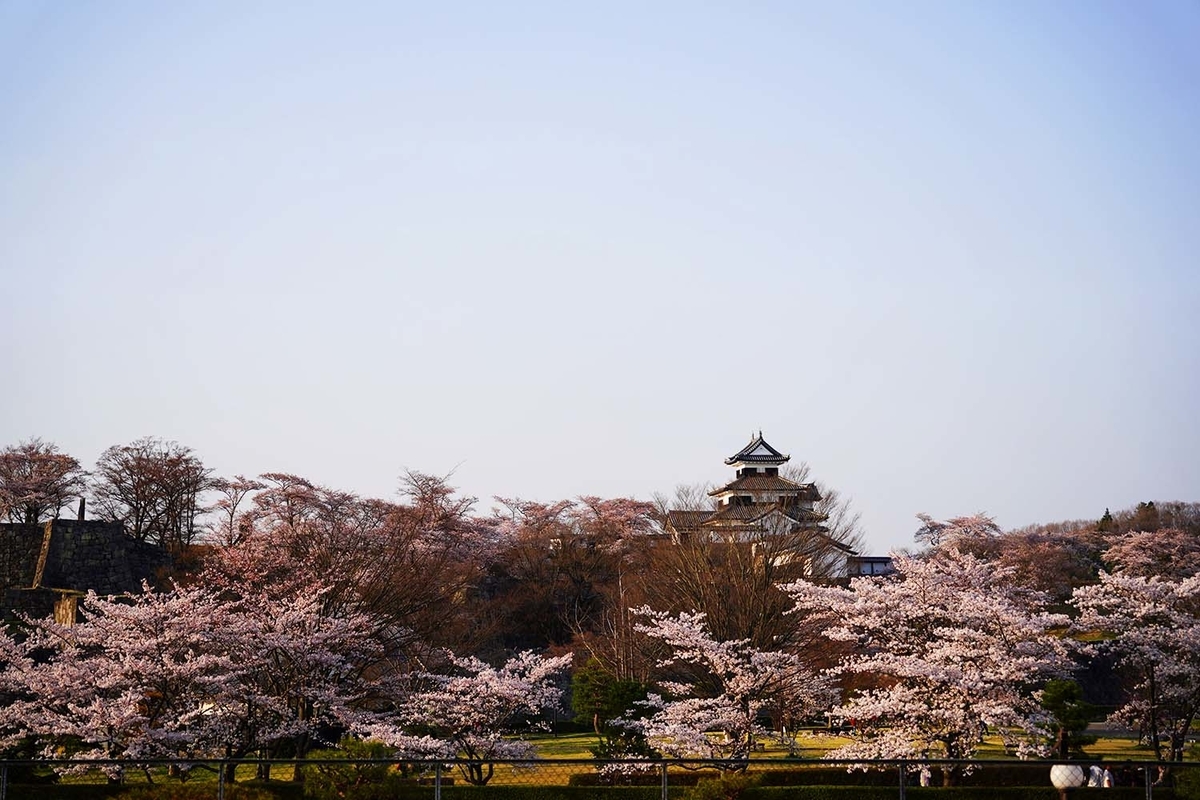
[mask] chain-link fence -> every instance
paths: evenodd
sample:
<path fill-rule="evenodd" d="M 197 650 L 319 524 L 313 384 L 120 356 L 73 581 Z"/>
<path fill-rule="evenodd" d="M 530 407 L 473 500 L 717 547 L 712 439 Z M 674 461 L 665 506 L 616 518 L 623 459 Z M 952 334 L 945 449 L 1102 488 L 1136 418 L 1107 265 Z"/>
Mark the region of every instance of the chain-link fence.
<path fill-rule="evenodd" d="M 1085 783 L 1074 791 L 1083 796 L 1104 788 L 1107 798 L 1200 798 L 1200 762 L 1063 762 L 996 760 L 974 761 L 838 761 L 823 759 L 755 759 L 747 761 L 604 761 L 592 759 L 548 759 L 521 761 L 425 761 L 359 760 L 346 758 L 296 761 L 158 760 L 135 763 L 115 760 L 0 761 L 0 800 L 82 800 L 126 794 L 140 798 L 237 800 L 241 797 L 294 799 L 303 797 L 420 800 L 462 800 L 490 795 L 497 800 L 548 800 L 559 797 L 586 800 L 678 800 L 684 796 L 766 798 L 895 798 L 918 797 L 992 798 L 1060 798 L 1050 779 L 1053 763 L 1065 763 L 1079 769 L 1058 771 Z M 702 781 L 715 781 L 706 792 L 695 789 Z"/>

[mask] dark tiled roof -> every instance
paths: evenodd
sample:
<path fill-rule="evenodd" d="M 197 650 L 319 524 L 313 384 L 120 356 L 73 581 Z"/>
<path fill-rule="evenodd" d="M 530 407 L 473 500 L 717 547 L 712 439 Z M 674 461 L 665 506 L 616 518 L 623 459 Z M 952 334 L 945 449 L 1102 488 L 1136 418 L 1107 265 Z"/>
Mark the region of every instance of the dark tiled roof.
<path fill-rule="evenodd" d="M 709 516 L 705 524 L 729 522 L 756 522 L 765 516 L 775 511 L 781 511 L 785 516 L 798 524 L 805 524 L 818 523 L 824 521 L 826 517 L 820 513 L 801 508 L 781 506 L 776 503 L 745 506 L 725 505 Z"/>
<path fill-rule="evenodd" d="M 697 528 L 701 527 L 706 520 L 711 517 L 713 512 L 709 511 L 690 511 L 670 510 L 667 515 L 667 523 L 668 527 L 678 530 L 684 530 Z"/>
<path fill-rule="evenodd" d="M 725 460 L 726 464 L 731 465 L 739 462 L 754 463 L 781 464 L 789 460 L 790 456 L 781 453 L 764 441 L 761 431 L 741 450 Z M 756 453 L 756 450 L 766 451 Z"/>
<path fill-rule="evenodd" d="M 796 507 L 787 507 L 783 509 L 785 515 L 799 523 L 823 522 L 827 519 L 827 515 L 818 512 Z"/>
<path fill-rule="evenodd" d="M 711 514 L 706 522 L 715 523 L 736 521 L 741 522 L 751 522 L 757 520 L 777 507 L 775 504 L 769 505 L 756 505 L 748 506 L 726 505 Z"/>
<path fill-rule="evenodd" d="M 847 545 L 832 538 L 826 535 L 822 532 L 820 536 L 827 541 L 829 545 L 845 553 L 849 556 L 853 557 L 857 556 L 857 551 Z"/>
<path fill-rule="evenodd" d="M 776 511 L 782 512 L 785 517 L 798 525 L 809 526 L 819 525 L 827 519 L 825 515 L 802 508 L 782 506 L 776 503 L 747 506 L 725 505 L 715 511 L 669 511 L 667 517 L 667 527 L 678 531 L 698 529 L 708 527 L 719 527 L 723 529 L 730 526 L 752 528 L 757 526 L 762 518 Z"/>
<path fill-rule="evenodd" d="M 856 551 L 827 535 L 827 529 L 820 525 L 827 517 L 818 513 L 799 508 L 782 508 L 777 504 L 754 506 L 725 506 L 715 512 L 701 511 L 668 511 L 667 527 L 682 533 L 692 533 L 707 529 L 722 535 L 744 533 L 759 533 L 762 529 L 759 523 L 762 518 L 773 511 L 780 510 L 790 519 L 799 525 L 803 525 L 816 536 L 825 541 L 831 546 L 849 555 L 857 555 Z"/>
<path fill-rule="evenodd" d="M 714 496 L 727 492 L 743 491 L 756 492 L 777 492 L 794 493 L 802 499 L 815 501 L 820 499 L 820 495 L 816 488 L 813 484 L 799 484 L 778 476 L 766 475 L 748 475 L 737 479 L 722 487 L 709 492 L 709 496 Z"/>

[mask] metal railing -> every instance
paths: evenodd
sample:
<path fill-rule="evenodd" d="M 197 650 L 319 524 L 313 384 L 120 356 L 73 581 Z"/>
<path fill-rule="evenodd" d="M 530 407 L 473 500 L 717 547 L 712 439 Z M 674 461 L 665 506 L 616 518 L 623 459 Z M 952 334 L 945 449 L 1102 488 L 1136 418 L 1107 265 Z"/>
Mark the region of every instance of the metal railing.
<path fill-rule="evenodd" d="M 13 788 L 32 779 L 59 773 L 72 783 L 109 782 L 114 776 L 127 783 L 193 781 L 211 786 L 213 799 L 226 800 L 229 774 L 242 781 L 271 774 L 275 783 L 286 773 L 288 782 L 298 765 L 308 781 L 355 771 L 372 770 L 371 774 L 406 785 L 405 796 L 442 800 L 444 788 L 453 787 L 456 797 L 465 784 L 471 794 L 486 794 L 498 787 L 636 786 L 657 788 L 661 800 L 666 800 L 705 777 L 743 775 L 758 785 L 795 787 L 827 785 L 878 787 L 875 794 L 905 799 L 910 789 L 924 785 L 938 786 L 948 772 L 958 785 L 979 787 L 1030 786 L 1050 787 L 1049 771 L 1053 764 L 1071 763 L 1087 769 L 1100 761 L 960 760 L 853 760 L 770 758 L 731 761 L 713 760 L 631 760 L 557 759 L 474 761 L 432 761 L 387 759 L 317 758 L 300 760 L 152 759 L 73 759 L 0 761 L 0 800 L 8 800 Z M 1144 797 L 1151 800 L 1157 787 L 1172 786 L 1182 779 L 1200 798 L 1200 762 L 1121 761 L 1106 762 L 1118 786 L 1144 788 Z"/>

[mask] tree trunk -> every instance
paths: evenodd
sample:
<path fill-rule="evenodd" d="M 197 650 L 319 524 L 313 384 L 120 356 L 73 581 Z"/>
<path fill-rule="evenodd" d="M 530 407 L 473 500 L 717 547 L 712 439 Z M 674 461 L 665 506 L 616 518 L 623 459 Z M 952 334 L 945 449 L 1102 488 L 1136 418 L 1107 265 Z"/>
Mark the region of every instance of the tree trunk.
<path fill-rule="evenodd" d="M 1149 711 L 1150 733 L 1157 760 L 1163 761 L 1162 749 L 1159 734 L 1158 719 L 1157 687 L 1153 667 L 1151 667 L 1149 678 Z"/>
<path fill-rule="evenodd" d="M 225 749 L 225 754 L 226 762 L 223 766 L 226 784 L 232 784 L 236 782 L 236 762 L 232 760 L 234 757 L 234 753 L 232 747 L 227 745 Z M 239 753 L 239 757 L 245 753 Z"/>

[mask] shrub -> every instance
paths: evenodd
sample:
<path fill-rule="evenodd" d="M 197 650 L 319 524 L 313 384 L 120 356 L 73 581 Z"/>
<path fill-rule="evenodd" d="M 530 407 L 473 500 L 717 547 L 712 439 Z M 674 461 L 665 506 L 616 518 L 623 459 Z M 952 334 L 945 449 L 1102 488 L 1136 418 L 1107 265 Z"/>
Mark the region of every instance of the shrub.
<path fill-rule="evenodd" d="M 852 800 L 895 800 L 898 790 L 894 787 L 870 786 L 810 786 L 806 787 L 759 787 L 746 790 L 742 800 Z M 1059 800 L 1059 791 L 1048 785 L 1032 787 L 908 787 L 905 796 L 919 800 Z M 1145 797 L 1143 789 L 1121 788 L 1107 789 L 1077 790 L 1072 796 L 1081 799 L 1094 796 L 1098 800 L 1140 800 Z M 1155 788 L 1154 800 L 1173 800 L 1176 796 L 1170 789 Z"/>
<path fill-rule="evenodd" d="M 585 773 L 572 774 L 568 780 L 568 786 L 575 787 L 590 787 L 618 785 L 639 787 L 644 786 L 661 786 L 661 773 L 657 770 L 657 765 L 653 765 L 656 769 L 652 772 L 641 772 L 633 771 L 620 776 L 619 780 L 611 774 Z M 692 772 L 670 772 L 668 783 L 672 787 L 693 787 L 705 776 L 700 773 Z"/>
<path fill-rule="evenodd" d="M 162 783 L 150 785 L 59 784 L 53 786 L 9 784 L 5 800 L 111 800 L 213 800 L 216 794 L 215 782 L 182 784 L 176 783 Z M 302 787 L 296 784 L 276 783 L 258 786 L 248 783 L 225 786 L 225 800 L 297 800 L 301 797 Z"/>
<path fill-rule="evenodd" d="M 100 784 L 69 784 L 52 786 L 9 785 L 7 800 L 213 800 L 216 786 L 211 783 L 108 786 Z M 529 786 L 489 786 L 485 793 L 471 786 L 447 786 L 442 789 L 443 800 L 477 800 L 483 793 L 492 800 L 660 800 L 660 787 Z M 895 786 L 748 786 L 740 795 L 740 800 L 895 800 L 897 791 Z M 916 800 L 1058 800 L 1058 791 L 1049 786 L 1027 787 L 961 787 L 908 787 L 907 796 Z M 226 800 L 300 800 L 303 789 L 299 784 L 279 782 L 257 785 L 247 783 L 226 786 Z M 431 788 L 402 782 L 385 792 L 375 791 L 363 795 L 381 800 L 430 800 Z M 1127 788 L 1081 789 L 1072 795 L 1080 800 L 1142 800 L 1144 788 Z M 1186 796 L 1165 787 L 1154 787 L 1154 800 L 1172 800 Z M 672 798 L 683 798 L 688 790 L 677 786 L 671 790 Z"/>
<path fill-rule="evenodd" d="M 703 778 L 684 795 L 687 800 L 736 800 L 748 789 L 759 783 L 759 776 L 743 772 L 727 772 L 715 777 Z"/>
<path fill-rule="evenodd" d="M 321 750 L 310 753 L 311 760 L 342 760 L 346 763 L 314 763 L 305 765 L 305 796 L 322 800 L 369 800 L 373 798 L 396 796 L 409 783 L 393 764 L 387 763 L 363 763 L 364 759 L 391 759 L 395 752 L 382 742 L 347 739 L 342 740 L 337 750 Z"/>

